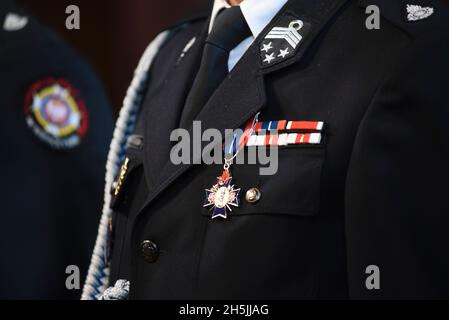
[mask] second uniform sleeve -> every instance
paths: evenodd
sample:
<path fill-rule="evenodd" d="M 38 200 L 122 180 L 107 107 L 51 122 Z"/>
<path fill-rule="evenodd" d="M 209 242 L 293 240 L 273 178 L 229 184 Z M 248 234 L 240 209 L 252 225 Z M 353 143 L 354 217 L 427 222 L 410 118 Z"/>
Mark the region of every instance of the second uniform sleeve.
<path fill-rule="evenodd" d="M 379 89 L 361 122 L 354 146 L 346 183 L 346 220 L 348 276 L 351 299 L 394 299 L 449 298 L 449 131 L 449 60 L 449 42 L 447 38 L 445 44 L 431 51 L 432 47 L 412 45 L 400 65 Z"/>

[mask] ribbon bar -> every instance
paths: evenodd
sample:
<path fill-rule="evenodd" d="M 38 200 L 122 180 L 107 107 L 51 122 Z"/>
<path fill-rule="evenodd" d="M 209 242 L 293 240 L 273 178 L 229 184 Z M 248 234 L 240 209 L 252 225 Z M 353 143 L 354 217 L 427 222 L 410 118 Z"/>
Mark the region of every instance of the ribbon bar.
<path fill-rule="evenodd" d="M 268 135 L 252 135 L 248 140 L 247 145 L 248 147 L 255 146 L 275 146 L 273 145 L 282 146 L 292 145 L 311 144 L 320 144 L 322 139 L 321 133 L 282 133 L 284 134 Z"/>
<path fill-rule="evenodd" d="M 280 131 L 291 130 L 307 130 L 322 131 L 324 126 L 324 122 L 320 121 L 291 121 L 282 120 L 278 121 L 272 121 L 258 122 L 255 127 L 255 132 L 276 130 Z"/>

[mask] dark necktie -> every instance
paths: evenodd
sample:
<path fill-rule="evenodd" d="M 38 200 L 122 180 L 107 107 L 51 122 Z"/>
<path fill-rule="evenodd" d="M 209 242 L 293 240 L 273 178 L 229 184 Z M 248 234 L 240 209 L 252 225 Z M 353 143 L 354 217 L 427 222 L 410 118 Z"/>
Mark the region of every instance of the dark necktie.
<path fill-rule="evenodd" d="M 217 16 L 211 31 L 206 40 L 201 62 L 199 70 L 196 76 L 191 89 L 187 97 L 180 121 L 180 127 L 185 128 L 189 128 L 195 118 L 196 117 L 228 73 L 228 60 L 230 51 L 252 34 L 243 15 L 239 6 L 234 6 L 220 12 Z"/>

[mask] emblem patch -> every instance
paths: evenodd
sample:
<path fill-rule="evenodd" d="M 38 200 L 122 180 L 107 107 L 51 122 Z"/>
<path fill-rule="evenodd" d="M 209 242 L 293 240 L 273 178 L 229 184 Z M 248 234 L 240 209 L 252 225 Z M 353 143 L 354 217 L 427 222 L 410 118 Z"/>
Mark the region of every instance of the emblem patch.
<path fill-rule="evenodd" d="M 70 83 L 63 79 L 48 78 L 40 81 L 33 84 L 28 91 L 25 101 L 25 111 L 26 123 L 39 139 L 56 149 L 70 149 L 79 145 L 82 139 L 86 135 L 88 128 L 88 116 L 86 107 L 78 92 Z"/>
<path fill-rule="evenodd" d="M 434 9 L 430 7 L 424 7 L 417 5 L 413 5 L 407 4 L 407 14 L 408 12 L 407 19 L 409 21 L 416 21 L 425 19 L 429 17 L 434 13 Z"/>
<path fill-rule="evenodd" d="M 260 50 L 263 67 L 268 67 L 285 60 L 294 55 L 300 44 L 310 29 L 310 25 L 305 22 L 290 15 L 283 17 L 276 27 L 273 27 L 264 38 L 260 46 Z"/>

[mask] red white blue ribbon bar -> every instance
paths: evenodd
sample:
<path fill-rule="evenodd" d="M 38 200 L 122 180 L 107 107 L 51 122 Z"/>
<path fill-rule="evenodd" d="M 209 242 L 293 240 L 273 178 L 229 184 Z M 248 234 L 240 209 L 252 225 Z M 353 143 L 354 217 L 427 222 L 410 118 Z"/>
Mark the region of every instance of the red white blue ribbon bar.
<path fill-rule="evenodd" d="M 286 121 L 288 120 L 258 122 L 258 113 L 245 126 L 243 133 L 235 134 L 233 138 L 224 148 L 227 155 L 232 156 L 244 147 L 259 146 L 278 146 L 315 144 L 316 145 L 322 142 L 322 131 L 325 123 L 321 121 Z M 288 131 L 297 131 L 307 131 L 294 133 Z M 271 131 L 277 131 L 283 133 L 274 133 Z"/>
<path fill-rule="evenodd" d="M 324 122 L 320 121 L 293 121 L 282 120 L 278 121 L 272 121 L 258 122 L 255 127 L 255 132 L 276 130 L 280 131 L 295 130 L 305 130 L 322 131 L 324 126 Z"/>
<path fill-rule="evenodd" d="M 320 144 L 322 139 L 321 133 L 281 133 L 283 134 L 261 135 L 252 135 L 248 140 L 246 146 L 250 147 L 253 146 L 275 146 L 273 145 L 282 146 L 292 145 L 311 144 Z"/>

